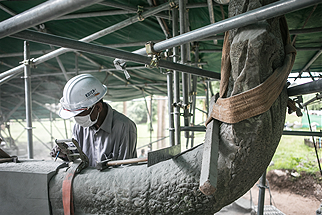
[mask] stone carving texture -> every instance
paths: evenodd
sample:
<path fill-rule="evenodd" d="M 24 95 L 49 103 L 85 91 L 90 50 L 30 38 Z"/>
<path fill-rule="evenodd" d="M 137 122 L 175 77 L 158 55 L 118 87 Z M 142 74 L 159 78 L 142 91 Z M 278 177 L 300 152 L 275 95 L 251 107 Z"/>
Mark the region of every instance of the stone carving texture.
<path fill-rule="evenodd" d="M 218 182 L 217 191 L 211 196 L 205 196 L 198 189 L 199 184 L 200 170 L 203 149 L 202 145 L 182 155 L 176 159 L 166 161 L 150 167 L 143 165 L 113 168 L 100 172 L 94 169 L 87 169 L 74 178 L 74 202 L 76 214 L 213 214 L 240 197 L 251 188 L 266 169 L 275 151 L 281 137 L 285 118 L 287 100 L 286 87 L 279 97 L 268 111 L 262 114 L 234 124 L 222 124 L 220 130 L 220 139 L 218 165 Z M 227 95 L 228 97 L 243 92 L 260 84 L 272 73 L 274 69 L 282 65 L 284 58 L 284 47 L 280 33 L 279 24 L 279 17 L 249 26 L 230 31 L 229 39 L 231 46 L 230 54 L 232 66 Z M 63 214 L 63 207 L 61 199 L 61 186 L 65 173 L 63 169 L 50 181 L 50 196 L 53 214 Z M 263 0 L 231 0 L 229 7 L 229 16 L 233 16 L 270 3 Z"/>

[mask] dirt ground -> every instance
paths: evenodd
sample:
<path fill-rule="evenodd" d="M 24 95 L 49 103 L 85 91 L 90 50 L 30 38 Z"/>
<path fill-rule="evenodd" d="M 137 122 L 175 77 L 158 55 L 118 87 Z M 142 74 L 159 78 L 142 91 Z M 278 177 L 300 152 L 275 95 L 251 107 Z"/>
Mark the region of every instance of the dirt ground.
<path fill-rule="evenodd" d="M 272 170 L 267 173 L 267 178 L 271 192 L 272 199 L 267 188 L 265 194 L 265 205 L 270 205 L 271 202 L 279 210 L 287 215 L 315 215 L 317 210 L 322 202 L 322 178 L 319 172 L 313 175 L 303 172 L 298 176 L 293 173 L 294 176 L 292 176 L 290 171 L 286 170 Z M 258 205 L 258 196 L 259 188 L 255 185 L 249 192 L 244 195 L 244 198 L 248 199 L 252 198 L 254 205 Z"/>

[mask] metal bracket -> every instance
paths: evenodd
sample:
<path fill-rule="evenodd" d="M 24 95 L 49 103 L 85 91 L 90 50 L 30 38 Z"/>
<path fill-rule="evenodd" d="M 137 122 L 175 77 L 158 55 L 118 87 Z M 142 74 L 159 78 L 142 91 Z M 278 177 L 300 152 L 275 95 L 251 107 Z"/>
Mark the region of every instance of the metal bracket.
<path fill-rule="evenodd" d="M 180 6 L 177 4 L 172 0 L 170 0 L 169 3 L 171 9 L 176 8 L 178 8 Z"/>
<path fill-rule="evenodd" d="M 144 65 L 148 68 L 157 68 L 159 64 L 159 61 L 161 57 L 160 58 L 160 53 L 156 52 L 153 47 L 154 46 L 154 42 L 150 41 L 145 44 L 145 46 L 147 55 L 152 58 L 150 64 L 148 65 Z"/>
<path fill-rule="evenodd" d="M 138 20 L 140 21 L 144 21 L 145 18 L 142 16 L 143 11 L 144 12 L 143 8 L 145 7 L 138 5 L 137 16 L 138 14 Z"/>
<path fill-rule="evenodd" d="M 303 115 L 301 111 L 302 108 L 303 110 L 302 102 L 303 104 L 303 100 L 302 96 L 298 96 L 296 99 L 292 99 L 294 100 L 289 99 L 287 104 L 288 110 L 288 114 L 290 114 L 294 112 L 296 112 L 296 114 L 299 118 L 300 117 Z M 299 107 L 296 106 L 297 103 Z"/>
<path fill-rule="evenodd" d="M 118 70 L 122 70 L 124 73 L 125 77 L 127 80 L 131 78 L 130 75 L 126 69 L 126 62 L 123 61 L 123 63 L 121 59 L 115 59 L 113 63 L 114 63 L 115 68 Z"/>
<path fill-rule="evenodd" d="M 18 63 L 28 66 L 26 65 L 28 65 L 32 68 L 36 68 L 35 64 L 34 63 L 34 58 L 32 58 L 30 59 L 24 60 Z"/>

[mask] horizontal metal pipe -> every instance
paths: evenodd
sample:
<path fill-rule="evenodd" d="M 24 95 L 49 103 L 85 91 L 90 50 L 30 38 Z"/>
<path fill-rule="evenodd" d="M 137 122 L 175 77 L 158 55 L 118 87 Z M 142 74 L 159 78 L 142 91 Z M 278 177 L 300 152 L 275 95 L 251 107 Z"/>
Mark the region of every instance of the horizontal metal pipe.
<path fill-rule="evenodd" d="M 284 130 L 283 133 L 283 135 L 288 135 L 303 136 L 315 136 L 322 137 L 322 132 L 316 132 L 300 131 L 288 131 Z"/>
<path fill-rule="evenodd" d="M 79 41 L 88 42 L 92 41 L 114 32 L 127 26 L 139 21 L 138 16 L 139 15 L 136 15 L 132 17 L 102 30 L 86 37 Z M 55 57 L 65 53 L 72 50 L 66 48 L 61 48 L 40 57 L 34 60 L 34 64 L 37 65 L 42 63 Z M 21 65 L 14 68 L 0 74 L 0 85 L 4 83 L 13 78 L 16 73 L 19 73 L 23 71 L 23 65 Z M 163 10 L 165 9 L 163 8 L 169 8 L 169 4 L 165 3 L 150 10 L 142 13 L 143 18 L 144 17 L 148 17 Z M 2 79 L 7 76 L 10 76 L 5 79 Z M 176 3 L 179 0 L 175 0 Z"/>
<path fill-rule="evenodd" d="M 0 54 L 0 58 L 18 57 L 23 56 L 23 52 L 15 52 L 17 53 L 12 53 Z M 39 51 L 34 51 L 30 52 L 30 55 L 39 55 L 48 53 L 52 51 L 53 50 L 43 50 Z"/>
<path fill-rule="evenodd" d="M 300 34 L 313 33 L 322 32 L 322 27 L 315 27 L 317 28 L 313 28 L 297 29 L 289 30 L 289 33 L 292 35 Z"/>
<path fill-rule="evenodd" d="M 318 93 L 315 95 L 316 96 L 312 98 L 304 103 L 303 104 L 302 106 L 304 107 L 312 103 L 313 102 L 322 98 L 322 94 L 320 93 L 319 95 Z"/>
<path fill-rule="evenodd" d="M 300 85 L 295 86 L 293 87 L 289 87 L 287 90 L 289 96 L 294 96 L 303 95 L 307 94 L 314 93 L 322 92 L 322 79 L 316 81 L 314 81 Z"/>
<path fill-rule="evenodd" d="M 299 51 L 317 51 L 322 50 L 322 47 L 297 47 L 296 50 Z"/>
<path fill-rule="evenodd" d="M 301 74 L 307 70 L 315 61 L 322 53 L 322 50 L 319 50 L 313 57 L 306 65 L 301 71 L 300 74 Z"/>
<path fill-rule="evenodd" d="M 103 0 L 94 0 L 90 1 L 86 0 L 50 0 L 52 1 L 47 1 L 24 12 L 1 22 L 0 23 L 0 39 L 4 37 L 8 36 L 20 31 L 28 28 L 45 22 L 68 13 L 72 12 L 96 3 Z"/>
<path fill-rule="evenodd" d="M 1 9 L 11 15 L 14 16 L 16 15 L 16 13 L 7 7 L 0 3 L 0 9 Z"/>
<path fill-rule="evenodd" d="M 206 132 L 206 127 L 204 126 L 183 126 L 182 128 L 181 126 L 181 131 L 193 131 Z"/>
<path fill-rule="evenodd" d="M 72 19 L 83 18 L 87 18 L 103 16 L 119 15 L 126 14 L 130 14 L 137 13 L 133 11 L 121 10 L 110 10 L 108 11 L 90 12 L 86 13 L 72 14 L 65 15 L 54 19 L 57 20 L 61 20 Z"/>
<path fill-rule="evenodd" d="M 110 48 L 101 46 L 94 44 L 87 43 L 66 38 L 28 30 L 25 30 L 12 35 L 12 37 L 41 43 L 64 47 L 89 53 L 97 54 L 110 57 L 114 57 L 134 62 L 141 63 L 149 65 L 151 62 L 151 58 L 144 56 L 120 50 Z M 201 76 L 203 76 L 215 79 L 220 79 L 220 74 L 215 72 L 210 71 L 184 65 L 163 60 L 159 60 L 158 63 L 159 67 L 174 70 L 180 71 Z"/>
<path fill-rule="evenodd" d="M 299 0 L 283 0 L 276 2 L 247 12 L 203 27 L 169 39 L 165 40 L 154 45 L 154 51 L 158 52 L 183 44 L 194 41 L 217 34 L 222 33 L 235 28 L 239 28 L 257 22 L 268 19 L 298 10 L 304 8 L 321 3 L 320 0 L 305 0 L 307 1 Z M 133 52 L 134 53 L 144 55 L 146 54 L 145 47 Z"/>
<path fill-rule="evenodd" d="M 129 14 L 136 14 L 137 12 L 138 11 L 120 10 L 111 10 L 107 11 L 91 12 L 86 13 L 72 14 L 70 14 L 53 19 L 56 20 L 63 20 L 70 19 L 87 18 L 104 16 L 120 15 Z M 159 18 L 169 19 L 172 18 L 168 15 L 164 13 L 159 13 L 154 15 Z"/>

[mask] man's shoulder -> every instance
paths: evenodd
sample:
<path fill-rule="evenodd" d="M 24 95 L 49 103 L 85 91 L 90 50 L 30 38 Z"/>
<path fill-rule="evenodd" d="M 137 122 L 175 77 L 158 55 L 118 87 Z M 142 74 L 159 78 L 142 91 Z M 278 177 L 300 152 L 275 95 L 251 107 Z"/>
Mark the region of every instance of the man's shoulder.
<path fill-rule="evenodd" d="M 113 122 L 115 123 L 126 124 L 135 125 L 135 123 L 128 117 L 122 113 L 121 113 L 114 109 L 112 109 L 113 111 Z"/>

